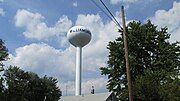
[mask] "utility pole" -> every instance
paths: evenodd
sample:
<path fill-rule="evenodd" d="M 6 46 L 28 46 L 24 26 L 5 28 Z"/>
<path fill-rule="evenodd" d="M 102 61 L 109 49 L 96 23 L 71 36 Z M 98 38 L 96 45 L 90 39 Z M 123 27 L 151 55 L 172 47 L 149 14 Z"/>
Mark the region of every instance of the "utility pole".
<path fill-rule="evenodd" d="M 127 36 L 126 29 L 125 15 L 124 12 L 124 6 L 121 7 L 121 12 L 123 27 L 123 33 L 122 31 L 123 35 L 124 47 L 125 55 L 126 69 L 127 76 L 128 86 L 129 97 L 129 101 L 133 101 L 133 94 L 131 81 L 130 68 L 129 63 L 128 52 L 128 48 L 126 34 Z"/>

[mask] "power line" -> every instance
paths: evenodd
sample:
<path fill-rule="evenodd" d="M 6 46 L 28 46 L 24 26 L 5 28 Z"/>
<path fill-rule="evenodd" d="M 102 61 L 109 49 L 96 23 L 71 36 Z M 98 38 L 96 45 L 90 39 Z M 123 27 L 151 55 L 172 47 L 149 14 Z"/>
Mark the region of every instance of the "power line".
<path fill-rule="evenodd" d="M 103 11 L 103 13 L 105 13 L 105 14 L 107 17 L 110 18 L 117 26 L 120 27 L 119 32 L 121 32 L 122 33 L 123 32 L 123 29 L 109 9 L 109 10 L 108 7 L 105 5 L 105 3 L 101 0 L 100 1 L 106 9 L 110 13 L 110 15 L 107 14 L 94 0 L 91 0 L 100 10 Z M 131 39 L 129 38 L 129 35 L 127 34 L 127 37 L 130 40 L 130 42 L 132 42 Z M 110 15 L 112 15 L 110 16 Z M 113 16 L 111 17 L 111 16 Z M 122 36 L 123 36 L 123 35 Z"/>
<path fill-rule="evenodd" d="M 102 0 L 100 0 L 100 1 L 109 13 L 118 25 L 121 29 L 123 29 L 119 23 L 111 12 Z"/>
<path fill-rule="evenodd" d="M 121 29 L 120 31 L 123 31 L 123 29 L 116 19 L 112 13 L 102 0 L 99 1 L 103 4 L 103 5 L 113 18 L 118 25 Z M 130 41 L 131 39 L 129 37 L 128 33 L 126 36 L 127 36 Z M 112 19 L 112 18 L 111 17 L 111 19 Z M 124 28 L 124 30 L 125 30 L 125 29 Z"/>
<path fill-rule="evenodd" d="M 113 18 L 111 17 L 112 15 L 111 16 L 106 13 L 94 0 L 91 0 L 92 3 L 96 5 L 95 6 L 99 8 L 105 15 L 113 21 L 116 25 L 122 29 L 122 28 L 115 18 L 114 16 Z"/>

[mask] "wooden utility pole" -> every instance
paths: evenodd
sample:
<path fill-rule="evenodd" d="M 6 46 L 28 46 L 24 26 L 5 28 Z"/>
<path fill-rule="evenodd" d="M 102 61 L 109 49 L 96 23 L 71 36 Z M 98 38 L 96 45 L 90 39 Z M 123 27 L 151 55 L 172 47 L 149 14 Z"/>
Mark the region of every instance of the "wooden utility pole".
<path fill-rule="evenodd" d="M 126 34 L 127 36 L 126 29 L 125 15 L 124 12 L 124 6 L 122 6 L 121 9 L 121 14 L 123 26 L 123 35 L 124 47 L 125 55 L 126 69 L 127 76 L 128 86 L 129 97 L 129 101 L 133 101 L 133 96 L 132 85 L 131 80 L 130 69 L 128 55 L 128 48 Z"/>

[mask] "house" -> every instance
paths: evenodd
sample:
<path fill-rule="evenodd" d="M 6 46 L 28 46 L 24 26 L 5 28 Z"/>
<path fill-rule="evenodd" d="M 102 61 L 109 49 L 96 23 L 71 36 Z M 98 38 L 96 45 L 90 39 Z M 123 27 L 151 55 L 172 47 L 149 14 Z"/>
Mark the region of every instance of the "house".
<path fill-rule="evenodd" d="M 117 101 L 116 97 L 115 97 L 114 93 L 110 92 L 106 92 L 108 93 L 103 93 L 91 94 L 87 95 L 73 96 L 65 96 L 61 97 L 60 101 Z"/>

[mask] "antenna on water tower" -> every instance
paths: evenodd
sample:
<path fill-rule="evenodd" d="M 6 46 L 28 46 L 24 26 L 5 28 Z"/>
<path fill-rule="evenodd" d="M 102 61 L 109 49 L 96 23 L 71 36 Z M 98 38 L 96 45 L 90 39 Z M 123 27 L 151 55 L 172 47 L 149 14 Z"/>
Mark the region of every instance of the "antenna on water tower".
<path fill-rule="evenodd" d="M 82 64 L 82 47 L 83 47 L 89 43 L 91 39 L 91 32 L 86 28 L 82 26 L 75 26 L 73 27 L 68 31 L 67 36 L 68 39 L 71 44 L 77 48 L 76 53 L 76 77 L 75 81 L 76 79 L 75 88 L 75 94 L 76 96 L 81 95 L 81 80 Z"/>

